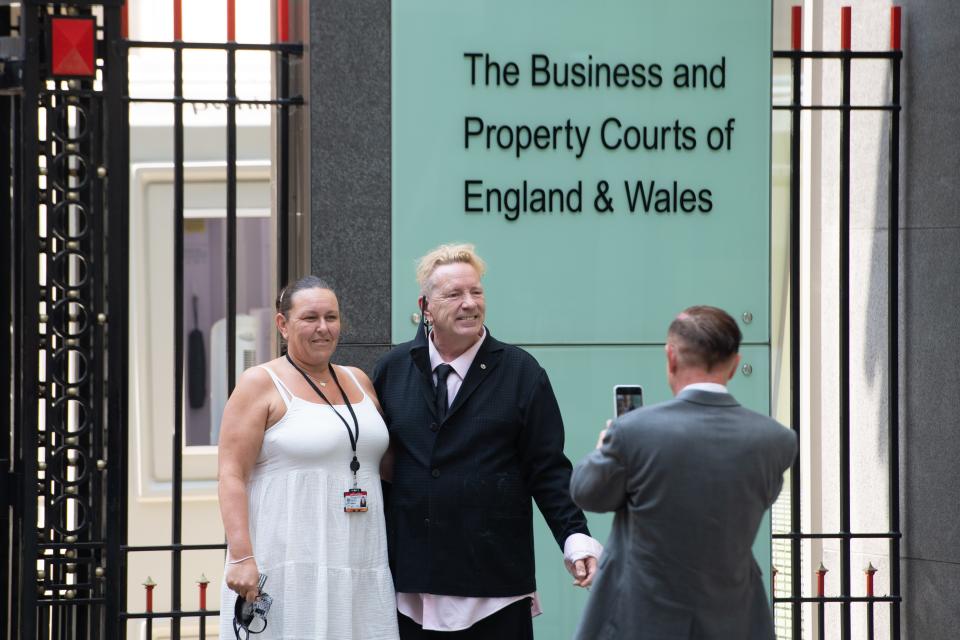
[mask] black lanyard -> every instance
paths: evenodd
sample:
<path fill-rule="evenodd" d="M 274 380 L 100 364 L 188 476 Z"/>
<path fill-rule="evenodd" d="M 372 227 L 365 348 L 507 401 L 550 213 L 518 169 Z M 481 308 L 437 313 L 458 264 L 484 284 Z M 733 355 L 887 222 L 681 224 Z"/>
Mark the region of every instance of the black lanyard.
<path fill-rule="evenodd" d="M 346 404 L 354 424 L 355 432 L 350 427 L 345 419 L 323 393 L 306 372 L 296 365 L 287 353 L 286 358 L 291 365 L 302 375 L 307 382 L 324 402 L 326 402 L 345 426 L 349 437 L 353 453 L 353 458 L 350 464 L 350 468 L 355 477 L 360 466 L 356 453 L 357 451 L 357 443 L 359 439 L 359 423 L 351 404 L 338 379 L 333 366 L 328 363 L 330 373 Z"/>

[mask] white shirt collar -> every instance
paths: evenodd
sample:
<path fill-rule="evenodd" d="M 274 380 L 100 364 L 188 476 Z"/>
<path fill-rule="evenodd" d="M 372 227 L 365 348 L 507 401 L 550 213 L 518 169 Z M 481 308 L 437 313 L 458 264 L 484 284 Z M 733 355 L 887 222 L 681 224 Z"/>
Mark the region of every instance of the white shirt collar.
<path fill-rule="evenodd" d="M 706 382 L 700 382 L 698 383 L 692 383 L 684 387 L 681 392 L 688 390 L 698 390 L 715 393 L 729 393 L 726 386 L 721 384 Z"/>
<path fill-rule="evenodd" d="M 477 340 L 468 350 L 452 361 L 448 363 L 454 370 L 461 380 L 465 379 L 467 373 L 487 334 L 485 325 L 483 331 Z M 431 371 L 435 370 L 438 365 L 445 363 L 434 344 L 431 333 L 428 339 L 428 345 Z"/>

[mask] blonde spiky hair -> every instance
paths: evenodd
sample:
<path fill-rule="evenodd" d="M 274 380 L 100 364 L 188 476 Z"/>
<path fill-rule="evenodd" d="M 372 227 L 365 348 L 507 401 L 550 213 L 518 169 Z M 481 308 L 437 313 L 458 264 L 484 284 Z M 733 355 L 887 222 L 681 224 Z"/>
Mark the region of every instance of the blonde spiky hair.
<path fill-rule="evenodd" d="M 416 274 L 422 295 L 427 295 L 432 287 L 430 280 L 433 273 L 438 267 L 450 264 L 463 263 L 473 266 L 481 277 L 485 274 L 486 267 L 485 262 L 477 255 L 474 245 L 463 243 L 448 243 L 437 247 L 419 259 Z"/>

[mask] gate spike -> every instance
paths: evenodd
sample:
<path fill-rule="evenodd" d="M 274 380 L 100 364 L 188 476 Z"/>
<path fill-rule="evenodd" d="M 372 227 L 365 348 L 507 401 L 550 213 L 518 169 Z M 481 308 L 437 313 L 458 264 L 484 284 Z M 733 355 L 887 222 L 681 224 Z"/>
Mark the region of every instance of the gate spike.
<path fill-rule="evenodd" d="M 817 576 L 817 592 L 818 597 L 824 597 L 825 593 L 825 574 L 829 571 L 823 564 L 822 559 L 819 566 L 816 572 Z"/>
<path fill-rule="evenodd" d="M 199 587 L 199 592 L 200 602 L 199 606 L 200 610 L 206 610 L 206 592 L 210 581 L 202 572 L 200 579 L 197 583 Z"/>
<path fill-rule="evenodd" d="M 863 569 L 866 577 L 866 594 L 869 598 L 874 596 L 874 574 L 878 571 L 872 564 L 872 562 L 868 562 L 868 566 Z"/>
<path fill-rule="evenodd" d="M 146 613 L 153 613 L 153 591 L 156 585 L 156 584 L 149 575 L 143 585 L 145 587 L 146 597 Z"/>

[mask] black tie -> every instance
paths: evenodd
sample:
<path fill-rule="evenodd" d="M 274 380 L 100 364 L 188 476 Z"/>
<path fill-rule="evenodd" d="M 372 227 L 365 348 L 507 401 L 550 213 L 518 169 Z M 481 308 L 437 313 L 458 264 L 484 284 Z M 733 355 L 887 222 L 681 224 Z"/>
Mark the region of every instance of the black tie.
<path fill-rule="evenodd" d="M 436 400 L 436 406 L 438 418 L 442 422 L 446 416 L 448 405 L 447 379 L 449 375 L 453 370 L 452 366 L 448 364 L 439 364 L 435 370 L 437 375 Z"/>

